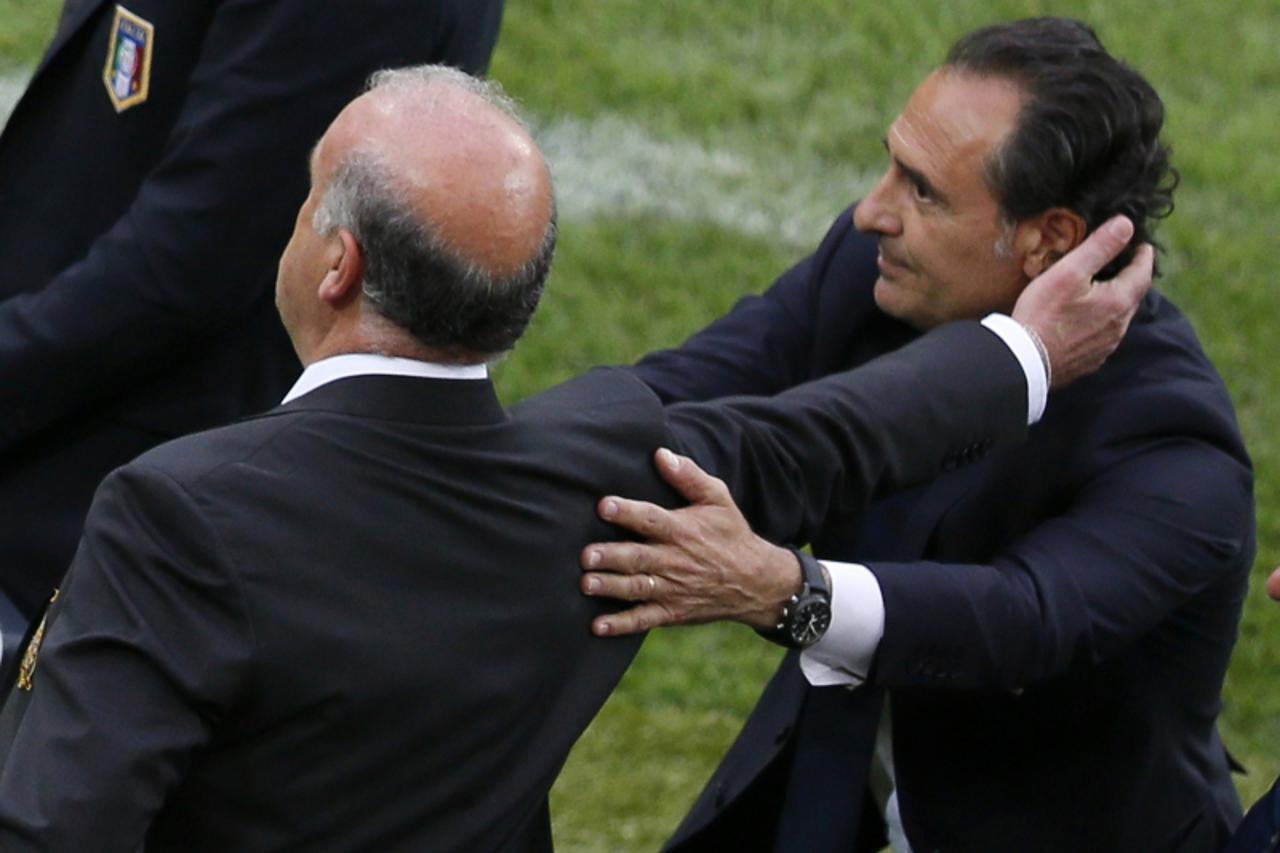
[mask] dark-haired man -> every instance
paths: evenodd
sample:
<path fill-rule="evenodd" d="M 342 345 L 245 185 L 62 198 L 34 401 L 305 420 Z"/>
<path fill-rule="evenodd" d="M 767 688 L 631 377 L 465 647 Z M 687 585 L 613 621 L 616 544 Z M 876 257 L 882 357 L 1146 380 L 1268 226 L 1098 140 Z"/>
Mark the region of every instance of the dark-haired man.
<path fill-rule="evenodd" d="M 675 849 L 878 850 L 882 816 L 896 851 L 1213 850 L 1223 843 L 1241 814 L 1215 721 L 1254 549 L 1251 470 L 1226 391 L 1178 309 L 1153 292 L 1117 355 L 1097 375 L 1054 397 L 1025 445 L 996 453 L 861 514 L 835 512 L 813 543 L 817 556 L 859 564 L 829 564 L 832 622 L 824 638 L 784 662 L 741 735 L 671 843 Z M 891 350 L 940 323 L 1007 309 L 1031 280 L 1115 212 L 1131 216 L 1141 240 L 1171 207 L 1172 175 L 1160 137 L 1161 100 L 1141 76 L 1109 55 L 1086 25 L 1063 19 L 1037 19 L 986 28 L 963 38 L 911 97 L 885 138 L 890 165 L 880 183 L 852 212 L 840 216 L 815 254 L 678 349 L 646 358 L 637 371 L 668 400 L 769 393 Z M 752 538 L 728 503 L 706 499 L 707 505 L 672 514 L 620 500 L 612 519 L 657 538 L 661 547 L 601 544 L 586 552 L 588 591 L 642 601 L 636 609 L 600 620 L 598 630 L 612 634 L 672 622 L 744 617 L 735 604 L 758 584 L 789 578 L 800 605 L 816 593 L 785 553 Z M 711 493 L 693 466 L 683 466 L 677 480 L 691 496 Z M 625 574 L 657 578 L 644 588 Z M 882 687 L 891 699 L 881 716 Z"/>
<path fill-rule="evenodd" d="M 926 480 L 978 436 L 999 445 L 1026 432 L 1028 383 L 1044 377 L 1034 346 L 1028 363 L 976 322 L 954 325 L 872 366 L 767 400 L 664 409 L 651 391 L 625 370 L 600 370 L 505 411 L 488 380 L 486 363 L 515 345 L 534 311 L 547 276 L 556 235 L 550 176 L 537 146 L 496 87 L 440 66 L 385 72 L 328 127 L 311 160 L 312 186 L 279 264 L 276 303 L 305 370 L 282 406 L 262 416 L 162 446 L 110 475 L 96 496 L 76 560 L 23 658 L 18 682 L 0 718 L 0 850 L 185 851 L 302 850 L 549 850 L 546 794 L 571 745 L 613 687 L 639 644 L 594 639 L 586 627 L 601 608 L 577 593 L 576 553 L 606 529 L 592 511 L 597 493 L 620 487 L 670 502 L 649 461 L 659 443 L 674 443 L 721 473 L 771 536 L 809 535 L 836 501 L 865 505 L 871 491 Z M 1096 331 L 1048 352 L 1055 371 L 1098 361 L 1113 349 L 1149 280 L 1151 257 L 1139 258 L 1116 287 L 1090 288 L 1089 278 L 1123 246 L 1125 235 L 1104 233 L 1047 276 L 1015 315 L 1046 334 L 1060 322 L 1083 322 Z"/>

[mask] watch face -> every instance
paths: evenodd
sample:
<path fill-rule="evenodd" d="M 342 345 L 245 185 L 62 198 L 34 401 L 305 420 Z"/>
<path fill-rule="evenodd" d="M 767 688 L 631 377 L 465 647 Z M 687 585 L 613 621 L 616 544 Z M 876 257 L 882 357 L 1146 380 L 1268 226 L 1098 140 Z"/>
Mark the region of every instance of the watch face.
<path fill-rule="evenodd" d="M 799 647 L 806 647 L 814 643 L 823 636 L 830 624 L 831 614 L 829 603 L 822 597 L 815 596 L 803 600 L 797 604 L 790 615 L 788 629 L 792 642 Z"/>

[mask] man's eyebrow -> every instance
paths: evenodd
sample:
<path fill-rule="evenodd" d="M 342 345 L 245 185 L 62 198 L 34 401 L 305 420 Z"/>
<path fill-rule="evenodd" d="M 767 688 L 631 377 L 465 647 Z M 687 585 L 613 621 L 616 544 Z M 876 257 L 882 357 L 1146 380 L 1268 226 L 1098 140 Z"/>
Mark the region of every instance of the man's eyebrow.
<path fill-rule="evenodd" d="M 905 163 L 893 153 L 890 147 L 888 137 L 886 136 L 881 138 L 883 146 L 896 166 L 905 174 L 911 182 L 915 184 L 929 196 L 945 204 L 946 198 L 929 180 L 923 173 Z"/>

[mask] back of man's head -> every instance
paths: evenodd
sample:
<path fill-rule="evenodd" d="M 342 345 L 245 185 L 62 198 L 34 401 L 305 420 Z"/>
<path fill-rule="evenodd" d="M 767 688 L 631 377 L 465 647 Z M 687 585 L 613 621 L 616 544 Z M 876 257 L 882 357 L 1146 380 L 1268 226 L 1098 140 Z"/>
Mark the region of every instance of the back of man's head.
<path fill-rule="evenodd" d="M 489 360 L 509 350 L 524 332 L 537 306 L 557 242 L 554 203 L 547 167 L 514 105 L 498 85 L 440 65 L 382 71 L 372 77 L 366 93 L 343 112 L 326 137 L 341 136 L 341 152 L 314 214 L 313 227 L 322 237 L 344 229 L 353 235 L 363 258 L 361 293 L 374 312 L 413 339 L 433 360 L 464 363 Z"/>
<path fill-rule="evenodd" d="M 1083 217 L 1090 232 L 1115 214 L 1126 214 L 1136 226 L 1130 247 L 1099 274 L 1106 279 L 1125 266 L 1139 244 L 1150 241 L 1154 220 L 1169 215 L 1178 175 L 1169 164 L 1169 150 L 1159 139 L 1165 113 L 1160 97 L 1141 75 L 1109 54 L 1092 29 L 1082 22 L 1060 18 L 1035 18 L 986 27 L 961 38 L 950 51 L 943 67 L 963 73 L 1007 79 L 1021 86 L 1026 98 L 1013 131 L 988 161 L 986 177 L 1008 222 L 1019 222 L 1054 207 L 1067 207 Z"/>

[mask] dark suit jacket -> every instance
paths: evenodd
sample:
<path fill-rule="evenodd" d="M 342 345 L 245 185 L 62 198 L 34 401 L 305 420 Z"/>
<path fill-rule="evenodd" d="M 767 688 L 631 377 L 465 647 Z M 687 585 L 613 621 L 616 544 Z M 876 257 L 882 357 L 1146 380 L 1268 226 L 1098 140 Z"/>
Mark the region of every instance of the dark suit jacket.
<path fill-rule="evenodd" d="M 123 6 L 155 27 L 148 99 L 117 114 L 103 79 L 116 4 L 107 0 L 70 0 L 53 42 L 0 136 L 0 394 L 0 586 L 28 616 L 42 605 L 71 559 L 93 490 L 107 472 L 166 439 L 227 422 L 276 404 L 297 374 L 297 363 L 272 306 L 276 263 L 307 187 L 306 152 L 374 69 L 436 60 L 482 71 L 496 39 L 502 0 L 125 0 Z"/>
<path fill-rule="evenodd" d="M 1021 447 L 1005 448 L 928 486 L 877 504 L 865 514 L 834 513 L 814 541 L 815 554 L 867 563 L 884 592 L 886 623 L 873 674 L 873 684 L 891 687 L 894 747 L 900 810 L 915 850 L 1208 850 L 1222 845 L 1240 814 L 1215 722 L 1254 548 L 1251 471 L 1228 396 L 1185 319 L 1163 296 L 1151 294 L 1119 350 L 1100 372 L 1051 397 L 1044 417 Z M 911 332 L 874 307 L 875 240 L 853 231 L 848 211 L 837 221 L 816 253 L 781 278 L 764 296 L 749 298 L 678 351 L 655 354 L 637 372 L 666 399 L 703 399 L 726 393 L 771 393 L 789 384 L 848 366 L 911 337 Z M 790 657 L 672 843 L 682 850 L 736 832 L 767 846 L 777 814 L 759 804 L 783 802 L 784 760 L 810 690 Z M 851 726 L 861 727 L 861 760 L 839 784 L 861 791 L 881 696 L 871 688 L 847 711 Z M 852 823 L 859 817 L 856 797 L 844 811 Z"/>
<path fill-rule="evenodd" d="M 1271 790 L 1254 804 L 1246 815 L 1223 853 L 1274 853 L 1280 849 L 1280 780 Z"/>
<path fill-rule="evenodd" d="M 725 475 L 735 495 L 772 537 L 807 537 L 835 507 L 865 505 L 872 491 L 926 480 L 975 440 L 1001 442 L 1021 437 L 1025 394 L 1017 362 L 984 329 L 961 324 L 862 372 L 769 400 L 663 409 L 653 394 L 626 371 L 597 371 L 503 413 L 488 383 L 371 376 L 339 379 L 261 417 L 164 445 L 108 477 L 94 502 L 80 549 L 32 656 L 29 689 L 15 689 L 0 719 L 0 849 L 133 851 L 145 836 L 148 850 L 524 850 L 550 847 L 546 794 L 570 747 L 604 700 L 638 647 L 639 638 L 596 640 L 587 630 L 592 617 L 612 605 L 580 596 L 578 554 L 585 544 L 611 535 L 594 511 L 599 496 L 612 492 L 671 502 L 650 464 L 653 449 L 665 443 Z M 874 403 L 901 386 L 914 398 L 882 407 Z"/>

